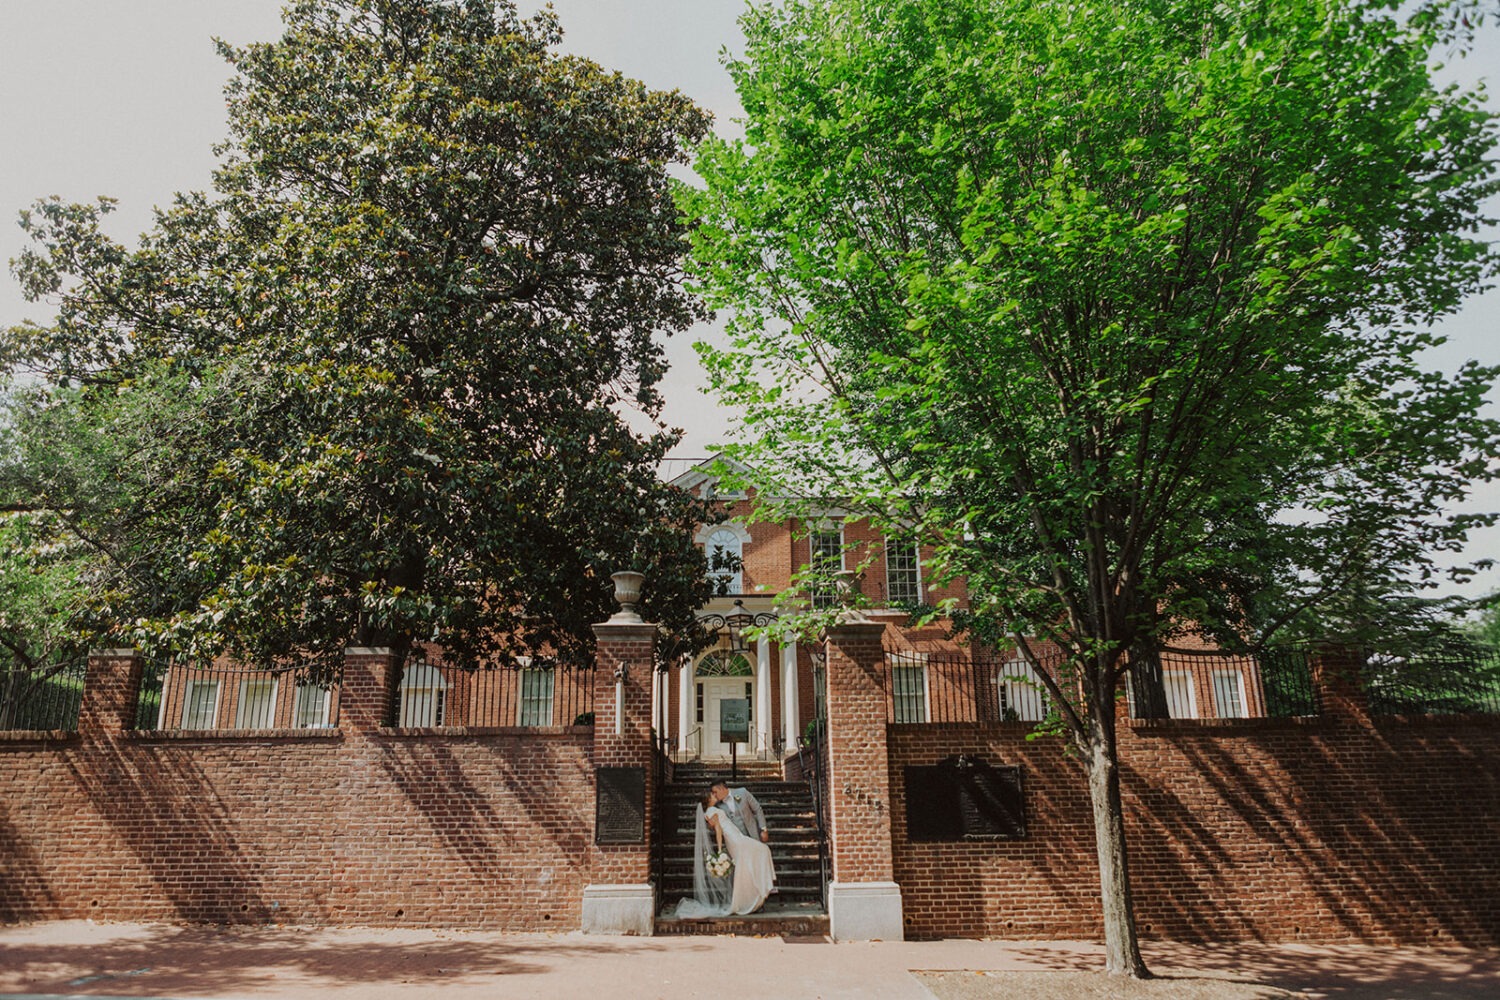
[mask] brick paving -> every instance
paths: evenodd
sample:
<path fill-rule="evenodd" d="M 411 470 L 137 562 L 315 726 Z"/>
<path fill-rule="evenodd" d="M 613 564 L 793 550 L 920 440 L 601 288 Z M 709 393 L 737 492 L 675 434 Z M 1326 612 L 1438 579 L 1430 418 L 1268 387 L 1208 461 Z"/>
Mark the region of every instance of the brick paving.
<path fill-rule="evenodd" d="M 820 939 L 734 937 L 620 938 L 430 930 L 178 927 L 71 921 L 0 927 L 0 998 L 35 996 L 202 998 L 358 997 L 379 1000 L 436 995 L 461 1000 L 471 997 L 721 998 L 729 988 L 737 1000 L 825 998 L 987 998 L 1019 995 L 1007 973 L 1054 973 L 1056 978 L 1028 977 L 1033 991 L 1040 981 L 1065 989 L 1048 996 L 1250 996 L 1254 994 L 1183 992 L 1194 977 L 1217 982 L 1261 984 L 1308 997 L 1347 1000 L 1472 1000 L 1500 995 L 1500 951 L 1249 945 L 1213 947 L 1149 943 L 1147 961 L 1173 975 L 1178 992 L 1090 991 L 1076 974 L 1099 969 L 1101 948 L 1087 943 L 950 940 L 930 942 L 832 944 Z"/>

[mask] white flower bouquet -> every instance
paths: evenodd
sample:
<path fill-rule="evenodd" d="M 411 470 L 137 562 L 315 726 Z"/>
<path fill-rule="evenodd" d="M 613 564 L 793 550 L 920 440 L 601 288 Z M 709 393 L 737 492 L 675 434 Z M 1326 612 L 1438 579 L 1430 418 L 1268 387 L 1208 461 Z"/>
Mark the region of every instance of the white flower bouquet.
<path fill-rule="evenodd" d="M 733 869 L 733 860 L 726 851 L 721 850 L 716 852 L 711 851 L 705 855 L 705 870 L 712 876 L 719 879 L 726 878 Z"/>

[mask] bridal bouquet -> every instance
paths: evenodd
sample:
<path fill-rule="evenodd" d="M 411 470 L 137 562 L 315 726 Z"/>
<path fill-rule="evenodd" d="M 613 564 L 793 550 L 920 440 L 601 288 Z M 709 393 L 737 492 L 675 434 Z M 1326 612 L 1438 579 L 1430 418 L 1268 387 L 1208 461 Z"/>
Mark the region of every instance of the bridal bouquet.
<path fill-rule="evenodd" d="M 717 852 L 710 852 L 705 855 L 705 870 L 714 877 L 721 879 L 727 877 L 733 869 L 733 861 L 727 852 L 722 850 Z"/>

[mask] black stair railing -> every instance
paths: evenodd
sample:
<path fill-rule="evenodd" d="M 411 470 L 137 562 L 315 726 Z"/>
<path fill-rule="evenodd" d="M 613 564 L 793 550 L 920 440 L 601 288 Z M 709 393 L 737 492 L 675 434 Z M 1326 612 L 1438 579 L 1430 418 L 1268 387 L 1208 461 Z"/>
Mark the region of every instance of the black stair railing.
<path fill-rule="evenodd" d="M 669 764 L 670 738 L 666 735 L 652 730 L 653 786 L 653 818 L 651 836 L 651 860 L 652 876 L 657 892 L 657 907 L 664 905 L 666 880 L 666 843 L 671 832 L 675 827 L 666 790 Z"/>
<path fill-rule="evenodd" d="M 830 871 L 830 858 L 828 834 L 829 824 L 827 797 L 827 732 L 826 717 L 814 719 L 803 739 L 807 766 L 805 774 L 813 800 L 821 895 L 823 906 L 826 912 L 828 903 L 827 895 Z"/>

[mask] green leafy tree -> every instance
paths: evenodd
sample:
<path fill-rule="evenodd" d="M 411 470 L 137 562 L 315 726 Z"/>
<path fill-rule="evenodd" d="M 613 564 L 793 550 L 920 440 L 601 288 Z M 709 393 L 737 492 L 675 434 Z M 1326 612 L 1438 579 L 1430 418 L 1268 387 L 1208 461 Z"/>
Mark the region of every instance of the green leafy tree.
<path fill-rule="evenodd" d="M 1432 550 L 1457 546 L 1474 521 L 1444 516 L 1443 506 L 1491 471 L 1498 429 L 1475 413 L 1496 372 L 1472 364 L 1447 377 L 1420 370 L 1426 325 L 1488 279 L 1496 258 L 1473 233 L 1492 181 L 1494 123 L 1473 94 L 1436 90 L 1427 77 L 1431 36 L 1397 21 L 1381 4 L 1281 0 L 1251 5 L 1169 0 L 1132 4 L 1019 0 L 790 0 L 746 15 L 746 56 L 730 64 L 747 117 L 744 141 L 707 141 L 696 164 L 706 188 L 683 195 L 684 212 L 697 220 L 693 271 L 710 305 L 729 312 L 730 348 L 702 351 L 720 396 L 746 412 L 740 458 L 763 473 L 761 497 L 825 496 L 936 548 L 936 576 L 965 578 L 970 600 L 960 622 L 975 639 L 1035 654 L 1039 640 L 1064 651 L 1060 672 L 1038 671 L 1087 774 L 1094 817 L 1109 970 L 1145 976 L 1136 938 L 1116 753 L 1116 707 L 1127 672 L 1181 635 L 1204 629 L 1240 643 L 1291 630 L 1360 635 L 1389 590 L 1433 574 Z"/>
<path fill-rule="evenodd" d="M 1479 602 L 1478 612 L 1465 630 L 1468 637 L 1474 642 L 1494 652 L 1500 652 L 1500 592 L 1489 594 Z"/>
<path fill-rule="evenodd" d="M 76 614 L 87 590 L 82 578 L 88 571 L 88 561 L 79 544 L 51 516 L 12 512 L 0 514 L 0 729 L 60 728 L 60 720 L 47 712 L 62 696 L 76 707 L 81 691 L 81 678 L 76 670 L 88 647 L 75 629 Z"/>
<path fill-rule="evenodd" d="M 523 19 L 508 0 L 304 0 L 288 4 L 279 41 L 219 49 L 237 72 L 227 89 L 230 133 L 210 192 L 180 195 L 132 249 L 113 243 L 99 229 L 109 206 L 42 201 L 22 217 L 33 244 L 13 265 L 28 295 L 57 305 L 52 323 L 11 328 L 0 342 L 0 362 L 36 378 L 11 410 L 18 441 L 5 471 L 13 505 L 52 513 L 102 556 L 89 610 L 98 627 L 144 645 L 262 662 L 296 653 L 331 668 L 347 644 L 439 643 L 453 662 L 539 653 L 578 663 L 592 657 L 591 625 L 612 610 L 608 573 L 633 566 L 649 574 L 645 609 L 672 631 L 666 649 L 695 640 L 691 615 L 709 587 L 691 531 L 708 516 L 702 504 L 657 482 L 655 470 L 676 432 L 632 433 L 624 411 L 659 417 L 664 356 L 658 336 L 683 329 L 702 312 L 679 284 L 686 241 L 666 169 L 706 132 L 708 118 L 680 93 L 656 92 L 586 60 L 555 53 L 560 28 L 550 11 Z"/>

